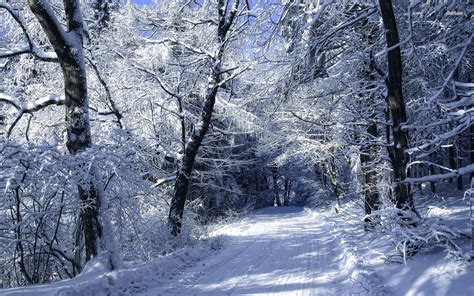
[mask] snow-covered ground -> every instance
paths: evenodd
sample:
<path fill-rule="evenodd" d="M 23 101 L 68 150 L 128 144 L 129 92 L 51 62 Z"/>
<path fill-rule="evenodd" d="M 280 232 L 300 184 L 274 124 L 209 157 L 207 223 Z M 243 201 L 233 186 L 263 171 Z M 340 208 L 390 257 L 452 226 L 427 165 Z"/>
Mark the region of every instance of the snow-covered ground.
<path fill-rule="evenodd" d="M 356 257 L 346 251 L 340 243 L 336 223 L 326 220 L 325 216 L 310 210 L 298 207 L 265 208 L 240 222 L 228 226 L 220 230 L 221 234 L 227 236 L 226 248 L 218 254 L 200 262 L 194 267 L 186 270 L 175 280 L 144 293 L 146 295 L 238 295 L 246 294 L 275 295 L 345 295 L 351 293 L 362 293 L 366 290 L 357 282 L 362 280 L 373 291 L 383 291 L 375 275 L 369 273 L 358 266 Z"/>
<path fill-rule="evenodd" d="M 218 238 L 179 251 L 144 265 L 113 272 L 91 274 L 87 277 L 78 278 L 49 285 L 5 290 L 0 290 L 0 295 L 201 295 L 378 295 L 451 295 L 455 296 L 474 295 L 474 272 L 472 263 L 445 258 L 446 254 L 438 250 L 422 253 L 407 261 L 407 265 L 387 262 L 383 260 L 392 247 L 387 241 L 371 241 L 369 236 L 361 228 L 359 223 L 348 223 L 348 215 L 357 213 L 357 205 L 348 203 L 337 216 L 331 208 L 314 210 L 298 207 L 267 208 L 257 211 L 245 218 L 220 228 L 213 234 Z M 457 198 L 457 204 L 449 204 L 451 200 L 421 204 L 419 208 L 426 215 L 443 215 L 462 223 L 468 220 L 467 207 Z M 468 241 L 460 243 L 467 247 Z"/>
<path fill-rule="evenodd" d="M 474 296 L 474 267 L 472 262 L 454 258 L 450 258 L 446 251 L 439 248 L 425 252 L 421 252 L 408 259 L 407 264 L 387 263 L 383 254 L 393 253 L 393 246 L 386 241 L 375 241 L 365 244 L 358 244 L 358 256 L 375 270 L 383 278 L 386 285 L 394 295 L 404 295 L 411 296 L 415 295 L 436 296 L 448 295 L 457 296 Z M 463 199 L 463 191 L 457 191 L 452 184 L 446 184 L 438 189 L 438 195 L 431 195 L 426 191 L 415 199 L 417 208 L 423 217 L 442 219 L 442 223 L 455 228 L 470 236 L 469 209 L 469 198 Z M 465 253 L 471 249 L 470 239 L 466 238 L 455 241 Z M 347 232 L 351 228 L 346 228 Z"/>

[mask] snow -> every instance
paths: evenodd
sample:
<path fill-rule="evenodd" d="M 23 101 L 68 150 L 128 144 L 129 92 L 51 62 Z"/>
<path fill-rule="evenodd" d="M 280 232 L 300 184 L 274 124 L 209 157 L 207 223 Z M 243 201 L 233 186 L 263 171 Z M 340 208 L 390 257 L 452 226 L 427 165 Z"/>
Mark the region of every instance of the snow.
<path fill-rule="evenodd" d="M 378 239 L 374 240 L 362 228 L 358 218 L 362 210 L 355 202 L 348 202 L 339 209 L 340 213 L 336 216 L 332 208 L 274 207 L 259 210 L 240 220 L 216 228 L 209 240 L 187 247 L 143 265 L 107 272 L 100 263 L 88 267 L 88 272 L 74 279 L 46 285 L 1 290 L 0 295 L 140 295 L 144 296 L 163 295 L 385 295 L 474 295 L 474 272 L 471 262 L 447 257 L 445 253 L 438 250 L 423 252 L 407 260 L 407 265 L 387 261 L 387 255 L 394 248 L 389 242 Z M 444 218 L 452 224 L 468 226 L 469 219 L 467 201 L 460 198 L 462 192 L 442 198 L 433 197 L 425 198 L 417 206 L 424 216 Z"/>
<path fill-rule="evenodd" d="M 149 1 L 149 6 L 132 5 L 146 0 L 118 1 L 108 25 L 88 32 L 84 20 L 95 27 L 104 14 L 88 1 L 21 1 L 0 1 L 2 20 L 0 57 L 30 55 L 1 61 L 0 106 L 0 265 L 0 286 L 10 287 L 66 278 L 85 263 L 82 232 L 88 233 L 78 215 L 84 203 L 77 199 L 77 190 L 96 182 L 100 202 L 99 215 L 99 255 L 88 262 L 80 276 L 51 284 L 0 290 L 1 295 L 211 295 L 236 294 L 295 295 L 474 295 L 472 264 L 468 260 L 474 229 L 474 179 L 463 200 L 459 191 L 443 200 L 427 192 L 415 201 L 423 219 L 389 205 L 388 189 L 407 183 L 439 189 L 452 179 L 474 172 L 466 146 L 474 118 L 474 85 L 469 72 L 473 36 L 466 1 L 448 1 L 433 8 L 429 1 L 415 0 L 394 4 L 396 26 L 401 42 L 383 46 L 385 29 L 377 5 L 346 5 L 348 1 L 218 1 L 218 6 L 212 1 Z M 191 143 L 198 150 L 194 167 L 183 224 L 184 232 L 176 239 L 169 233 L 168 212 L 176 171 L 182 171 L 182 157 Z M 394 48 L 403 51 L 403 90 L 408 118 L 395 127 L 384 114 L 387 109 L 387 52 Z M 402 129 L 409 133 L 410 168 L 414 178 L 393 181 L 393 162 L 389 157 L 390 135 Z M 65 95 L 43 95 L 64 92 L 62 75 L 69 70 L 78 72 L 72 84 L 81 83 L 90 93 L 73 112 L 78 121 L 64 117 L 64 108 L 46 107 L 65 105 Z M 314 207 L 273 207 L 255 211 L 239 221 L 218 225 L 209 224 L 233 211 L 240 213 L 271 202 L 275 193 Z M 373 230 L 361 221 L 365 216 L 361 195 L 377 188 L 384 206 L 367 218 L 376 217 Z M 92 142 L 92 148 L 75 155 L 66 154 L 71 142 Z M 325 203 L 339 193 L 342 201 L 336 212 Z M 374 137 L 365 130 L 372 122 L 380 133 Z M 445 161 L 447 153 L 459 160 L 456 166 Z M 369 170 L 378 179 L 375 183 L 363 177 Z M 361 165 L 361 150 L 372 157 Z M 62 130 L 72 133 L 65 143 Z M 83 48 L 90 63 L 86 70 Z M 94 113 L 89 124 L 89 107 Z M 110 1 L 100 1 L 104 9 Z M 207 127 L 212 114 L 212 129 Z M 129 122 L 130 131 L 122 123 Z"/>
<path fill-rule="evenodd" d="M 0 102 L 6 103 L 12 106 L 22 112 L 27 113 L 31 113 L 37 111 L 50 105 L 60 105 L 64 104 L 65 100 L 64 95 L 60 95 L 52 94 L 39 99 L 34 102 L 22 102 L 6 94 L 0 93 Z"/>
<path fill-rule="evenodd" d="M 215 233 L 226 237 L 225 249 L 220 253 L 201 262 L 184 272 L 178 279 L 144 293 L 142 295 L 237 295 L 245 294 L 286 295 L 340 295 L 347 292 L 360 293 L 364 291 L 360 286 L 354 283 L 353 279 L 361 277 L 357 274 L 368 274 L 368 270 L 360 270 L 357 265 L 357 258 L 341 246 L 334 222 L 328 222 L 325 217 L 313 211 L 298 207 L 265 208 L 238 223 L 223 228 Z M 380 288 L 375 283 L 374 288 Z"/>
<path fill-rule="evenodd" d="M 219 247 L 219 239 L 213 239 L 194 246 L 189 246 L 181 249 L 167 256 L 164 256 L 142 265 L 109 272 L 107 270 L 106 264 L 97 260 L 91 260 L 92 264 L 88 264 L 86 273 L 80 275 L 73 279 L 60 281 L 49 285 L 40 285 L 0 290 L 0 295 L 17 296 L 40 296 L 65 295 L 78 296 L 101 295 L 135 295 L 148 289 L 152 286 L 159 285 L 164 281 L 168 281 L 178 274 L 179 271 L 193 264 L 198 260 L 210 255 Z"/>
<path fill-rule="evenodd" d="M 173 175 L 171 176 L 170 176 L 158 179 L 152 186 L 153 187 L 157 187 L 167 182 L 172 181 L 176 179 L 176 177 L 177 176 Z"/>
<path fill-rule="evenodd" d="M 197 259 L 207 257 L 212 250 L 206 243 L 193 250 L 185 249 L 178 253 L 160 259 L 140 267 L 102 273 L 100 266 L 92 266 L 87 274 L 71 280 L 62 281 L 55 284 L 5 290 L 2 295 L 88 295 L 93 290 L 95 295 L 104 295 L 108 293 L 126 295 L 158 295 L 215 295 L 230 294 L 309 295 L 314 294 L 335 295 L 348 291 L 360 292 L 364 290 L 354 283 L 352 276 L 360 277 L 356 274 L 367 274 L 357 268 L 357 259 L 343 248 L 335 231 L 335 224 L 327 222 L 324 217 L 310 210 L 298 207 L 284 207 L 263 209 L 240 221 L 217 230 L 214 235 L 225 239 L 225 248 L 216 255 L 195 263 Z M 189 265 L 196 265 L 181 272 L 177 271 Z M 147 290 L 149 284 L 156 287 Z M 189 251 L 191 255 L 184 255 Z"/>
<path fill-rule="evenodd" d="M 474 269 L 471 262 L 447 257 L 446 253 L 436 249 L 426 252 L 421 252 L 408 260 L 407 265 L 396 263 L 387 263 L 382 256 L 376 256 L 377 253 L 389 253 L 391 246 L 386 242 L 371 242 L 359 251 L 361 258 L 366 262 L 383 278 L 386 285 L 393 295 L 451 295 L 462 296 L 474 295 Z M 441 218 L 448 225 L 455 226 L 468 234 L 469 218 L 468 207 L 466 201 L 462 199 L 462 192 L 457 192 L 451 187 L 440 189 L 445 198 L 427 195 L 419 198 L 417 207 L 424 217 L 430 217 Z M 469 240 L 465 240 L 459 244 L 465 251 L 469 248 Z"/>
<path fill-rule="evenodd" d="M 470 172 L 474 172 L 474 164 L 470 164 L 455 170 L 451 170 L 451 172 L 443 174 L 438 174 L 416 178 L 407 178 L 401 183 L 417 183 L 424 182 L 437 181 L 450 178 L 455 177 L 462 175 L 466 175 L 472 173 Z"/>

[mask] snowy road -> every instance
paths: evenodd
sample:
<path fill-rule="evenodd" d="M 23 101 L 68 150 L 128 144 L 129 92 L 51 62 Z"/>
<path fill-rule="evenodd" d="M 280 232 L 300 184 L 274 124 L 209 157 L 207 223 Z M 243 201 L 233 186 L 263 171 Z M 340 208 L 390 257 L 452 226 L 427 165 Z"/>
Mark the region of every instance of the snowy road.
<path fill-rule="evenodd" d="M 188 269 L 164 286 L 147 291 L 144 295 L 239 295 L 243 294 L 278 295 L 366 295 L 368 291 L 364 284 L 351 276 L 358 274 L 356 260 L 342 248 L 335 233 L 335 225 L 316 213 L 299 207 L 284 207 L 280 208 L 269 208 L 261 210 L 240 222 L 228 226 L 222 230 L 223 234 L 229 236 L 226 246 L 220 253 L 197 263 L 194 267 Z"/>
<path fill-rule="evenodd" d="M 143 295 L 147 296 L 170 295 L 280 295 L 369 296 L 398 295 L 472 296 L 474 289 L 472 282 L 474 271 L 470 263 L 457 260 L 446 260 L 446 253 L 432 252 L 421 253 L 410 259 L 407 265 L 385 262 L 384 255 L 393 251 L 390 241 L 379 240 L 373 241 L 354 219 L 353 223 L 346 222 L 350 214 L 361 215 L 349 204 L 338 215 L 334 215 L 333 209 L 319 209 L 315 211 L 294 207 L 269 208 L 260 210 L 239 221 L 222 226 L 213 234 L 225 238 L 223 248 L 215 250 L 217 239 L 202 241 L 192 247 L 188 246 L 144 264 L 108 272 L 97 271 L 80 275 L 76 278 L 48 284 L 0 290 L 0 295 L 17 296 L 128 296 Z M 464 211 L 451 212 L 451 220 L 457 223 L 468 216 Z M 432 207 L 431 213 L 448 213 L 445 209 Z"/>

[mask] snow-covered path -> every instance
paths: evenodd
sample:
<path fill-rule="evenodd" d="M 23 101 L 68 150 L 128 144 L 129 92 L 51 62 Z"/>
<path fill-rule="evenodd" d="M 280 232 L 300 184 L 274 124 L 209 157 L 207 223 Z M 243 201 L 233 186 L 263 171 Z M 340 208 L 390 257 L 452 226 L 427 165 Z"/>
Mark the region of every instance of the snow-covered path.
<path fill-rule="evenodd" d="M 282 295 L 350 295 L 351 293 L 365 295 L 368 291 L 352 276 L 357 266 L 355 259 L 346 252 L 337 240 L 334 223 L 312 211 L 297 207 L 265 208 L 241 221 L 230 225 L 221 230 L 223 234 L 229 236 L 225 248 L 219 253 L 200 262 L 195 266 L 186 270 L 163 286 L 147 291 L 144 295 L 232 295 L 247 294 Z"/>
<path fill-rule="evenodd" d="M 354 208 L 355 203 L 345 205 L 336 216 L 331 208 L 320 208 L 313 210 L 295 207 L 268 208 L 257 211 L 241 220 L 222 226 L 212 233 L 217 237 L 181 248 L 172 253 L 140 265 L 133 265 L 123 269 L 107 272 L 96 269 L 72 279 L 48 284 L 7 289 L 0 289 L 0 295 L 17 296 L 128 296 L 143 295 L 147 296 L 170 295 L 276 295 L 373 296 L 396 295 L 472 296 L 474 291 L 472 281 L 474 270 L 470 263 L 457 260 L 447 260 L 445 252 L 433 251 L 421 253 L 409 260 L 407 265 L 386 262 L 383 255 L 394 251 L 390 241 L 382 239 L 373 240 L 361 227 L 356 218 L 361 216 L 361 208 Z M 459 224 L 463 217 L 469 217 L 466 213 L 467 207 L 451 207 L 458 210 L 449 212 L 438 207 L 431 207 L 432 214 L 438 213 L 450 215 L 448 220 Z M 220 245 L 220 237 L 224 237 L 224 246 L 217 251 L 215 247 Z"/>

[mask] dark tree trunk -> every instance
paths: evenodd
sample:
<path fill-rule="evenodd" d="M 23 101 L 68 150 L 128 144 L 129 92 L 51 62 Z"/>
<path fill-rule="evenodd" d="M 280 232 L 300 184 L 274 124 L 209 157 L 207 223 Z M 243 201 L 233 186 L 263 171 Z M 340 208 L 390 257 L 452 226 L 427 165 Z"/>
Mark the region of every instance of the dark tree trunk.
<path fill-rule="evenodd" d="M 474 162 L 474 124 L 471 123 L 470 129 L 469 129 L 470 147 L 470 164 L 473 164 Z M 474 178 L 474 172 L 471 172 L 470 177 L 471 179 Z M 462 178 L 462 177 L 461 175 L 459 178 Z M 462 186 L 461 184 L 461 188 L 462 190 Z M 462 181 L 462 179 L 461 179 L 461 183 Z M 458 188 L 459 190 L 459 185 Z"/>
<path fill-rule="evenodd" d="M 322 163 L 320 165 L 320 172 L 321 182 L 324 187 L 327 187 L 327 181 L 325 165 L 326 164 Z"/>
<path fill-rule="evenodd" d="M 434 166 L 431 163 L 429 166 L 429 173 L 430 177 L 431 175 L 435 175 L 436 174 Z M 436 193 L 436 184 L 433 180 L 431 183 L 430 181 L 430 188 L 432 193 Z"/>
<path fill-rule="evenodd" d="M 336 164 L 335 162 L 335 158 L 331 155 L 330 159 L 326 165 L 325 165 L 327 169 L 327 175 L 336 202 L 336 206 L 339 207 L 341 206 L 340 197 L 340 185 L 339 185 L 337 177 L 338 177 Z M 338 211 L 336 207 L 336 212 Z"/>
<path fill-rule="evenodd" d="M 456 159 L 457 167 L 459 168 L 463 166 L 462 159 L 463 161 L 463 158 L 461 152 L 461 144 L 459 141 L 458 144 L 456 147 Z M 462 190 L 463 188 L 463 175 L 459 175 L 457 178 L 457 188 L 458 190 Z"/>
<path fill-rule="evenodd" d="M 278 182 L 278 168 L 276 165 L 272 165 L 271 169 L 272 177 L 272 182 L 274 194 L 274 201 L 276 201 L 276 204 L 278 207 L 282 206 L 281 200 L 279 195 Z"/>
<path fill-rule="evenodd" d="M 457 168 L 455 155 L 455 151 L 454 142 L 448 147 L 448 164 L 450 169 L 456 170 Z M 449 183 L 453 183 L 453 178 L 449 178 Z"/>
<path fill-rule="evenodd" d="M 368 145 L 362 149 L 361 158 L 361 163 L 363 166 L 364 184 L 365 182 L 364 202 L 365 214 L 370 215 L 373 211 L 378 209 L 379 203 L 379 193 L 377 189 L 377 175 L 376 171 L 372 165 L 371 165 L 374 160 L 374 155 L 373 155 L 375 147 L 374 145 Z M 378 136 L 377 126 L 374 120 L 367 129 L 367 133 L 375 138 Z M 366 222 L 371 222 L 371 219 L 366 219 Z"/>
<path fill-rule="evenodd" d="M 407 120 L 405 105 L 402 92 L 402 65 L 398 34 L 396 21 L 391 0 L 379 0 L 380 8 L 385 29 L 385 34 L 387 46 L 390 49 L 387 54 L 388 64 L 388 93 L 387 100 L 390 113 L 392 120 L 393 146 L 388 150 L 391 157 L 394 174 L 394 198 L 397 208 L 407 208 L 415 211 L 413 200 L 407 184 L 399 183 L 406 179 L 407 175 L 407 171 L 408 157 L 405 151 L 408 147 L 408 133 L 401 127 Z"/>
<path fill-rule="evenodd" d="M 365 189 L 364 194 L 364 207 L 366 215 L 370 215 L 379 208 L 379 193 L 377 187 L 377 172 L 374 166 L 375 159 L 377 150 L 377 146 L 373 144 L 373 140 L 378 138 L 378 130 L 376 121 L 377 119 L 377 114 L 374 107 L 370 117 L 370 121 L 366 131 L 369 136 L 370 136 L 368 144 L 362 146 L 360 159 L 364 178 Z M 369 57 L 368 78 L 369 82 L 373 82 L 375 79 L 375 62 L 373 58 L 372 51 Z M 374 94 L 371 92 L 368 99 L 370 107 L 375 106 L 375 101 Z M 368 36 L 368 44 L 372 46 L 375 33 L 373 29 Z M 370 91 L 376 86 L 372 83 L 366 89 Z M 373 223 L 373 218 L 366 218 L 364 222 Z"/>
<path fill-rule="evenodd" d="M 191 176 L 198 151 L 207 132 L 210 125 L 216 97 L 221 81 L 221 66 L 226 44 L 226 35 L 236 16 L 239 0 L 234 0 L 234 4 L 229 13 L 226 12 L 224 0 L 219 0 L 218 7 L 219 18 L 218 31 L 218 37 L 217 35 L 219 49 L 217 56 L 213 58 L 213 66 L 209 79 L 208 91 L 205 98 L 205 103 L 201 113 L 200 121 L 193 132 L 189 140 L 185 146 L 183 158 L 177 173 L 177 177 L 175 183 L 175 191 L 171 202 L 168 220 L 172 235 L 176 236 L 181 232 L 182 220 L 185 204 L 189 189 Z M 227 13 L 230 16 L 226 17 Z"/>
<path fill-rule="evenodd" d="M 64 83 L 66 91 L 66 105 L 67 139 L 66 146 L 71 154 L 79 154 L 92 146 L 91 134 L 90 130 L 88 114 L 88 103 L 86 73 L 85 68 L 78 64 L 70 61 L 61 64 L 64 75 Z M 79 195 L 82 205 L 80 216 L 80 221 L 84 234 L 84 240 L 86 256 L 86 262 L 98 254 L 98 241 L 102 236 L 102 226 L 99 219 L 99 210 L 101 205 L 101 201 L 96 184 L 99 180 L 93 180 L 94 176 L 88 176 L 89 180 L 84 180 L 83 184 L 78 186 Z M 84 168 L 88 165 L 84 163 Z"/>
<path fill-rule="evenodd" d="M 193 131 L 190 139 L 185 147 L 184 155 L 177 173 L 177 177 L 175 183 L 175 192 L 171 202 L 169 217 L 169 221 L 172 234 L 176 236 L 180 233 L 181 227 L 181 221 L 183 216 L 185 203 L 189 189 L 191 175 L 192 173 L 198 151 L 207 132 L 211 121 L 216 95 L 218 90 L 219 72 L 220 66 L 215 66 L 218 68 L 213 70 L 209 90 L 206 96 L 205 103 L 202 111 L 200 124 L 198 129 Z"/>
<path fill-rule="evenodd" d="M 284 189 L 284 206 L 288 206 L 289 205 L 289 201 L 291 189 L 291 180 L 287 178 L 285 178 Z"/>

